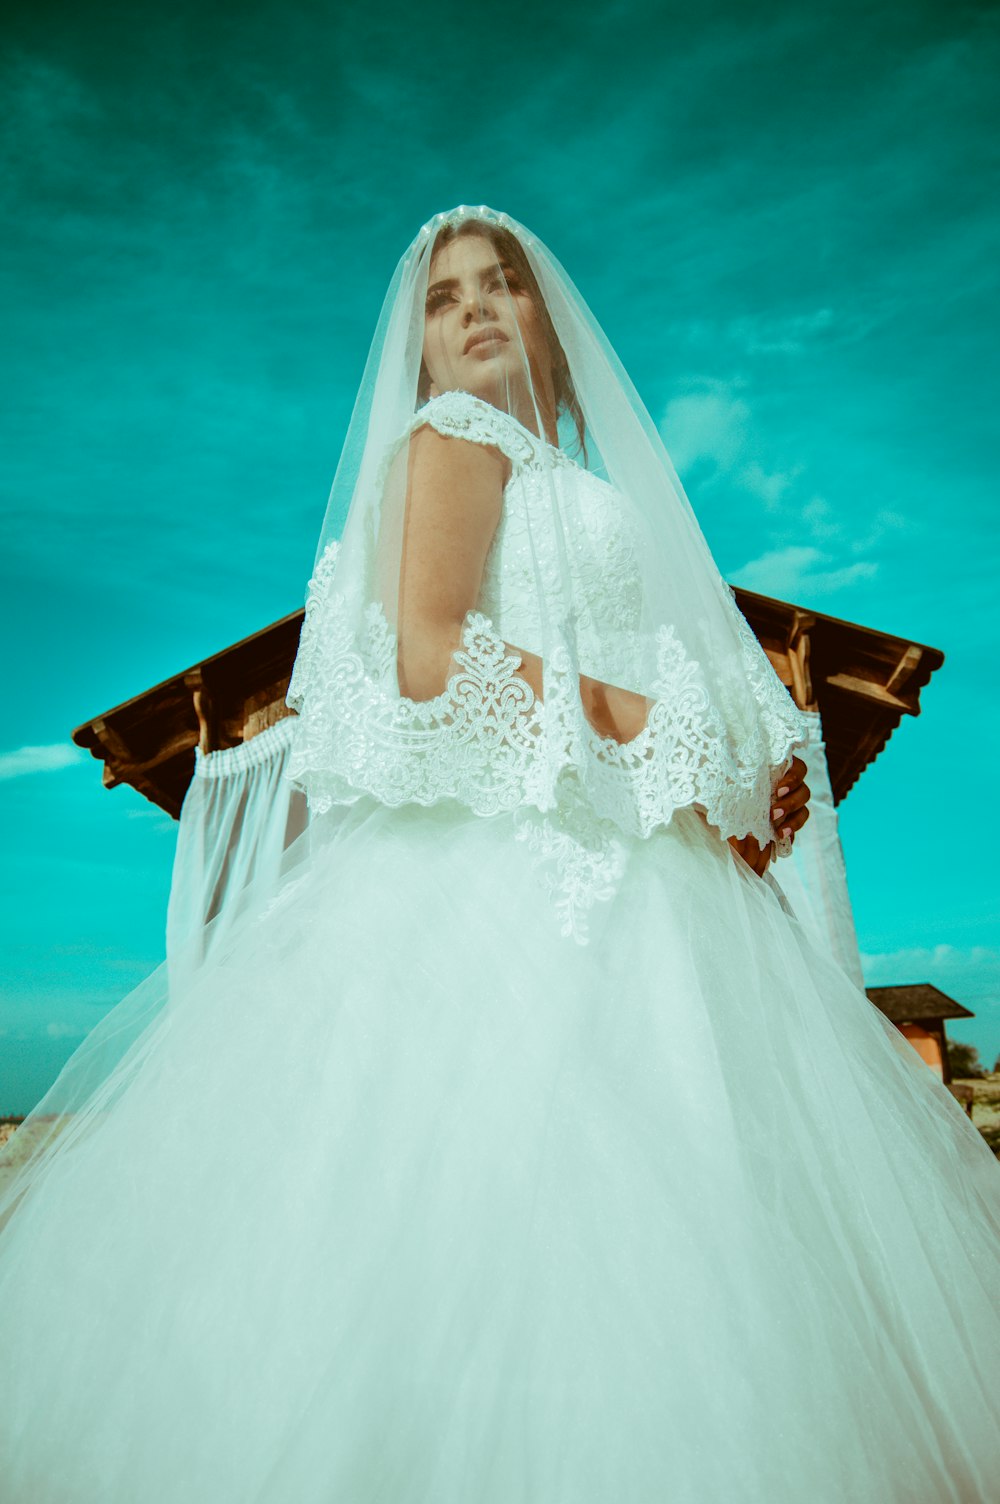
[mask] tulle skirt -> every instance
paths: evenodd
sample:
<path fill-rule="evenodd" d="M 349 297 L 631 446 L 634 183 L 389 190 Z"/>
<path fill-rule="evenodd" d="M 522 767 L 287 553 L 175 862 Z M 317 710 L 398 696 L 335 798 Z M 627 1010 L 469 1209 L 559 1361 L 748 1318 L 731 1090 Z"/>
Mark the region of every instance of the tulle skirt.
<path fill-rule="evenodd" d="M 283 888 L 162 1003 L 123 1003 L 115 1064 L 85 1045 L 73 1070 L 94 1075 L 30 1166 L 0 1240 L 0 1474 L 5 1504 L 722 1504 L 994 1504 L 1000 1496 L 1000 1169 L 945 1087 L 834 964 L 816 953 L 777 897 L 689 812 L 630 848 L 620 889 L 597 909 L 589 946 L 565 940 L 509 814 L 480 819 L 453 805 L 389 810 L 366 799 L 328 824 Z"/>

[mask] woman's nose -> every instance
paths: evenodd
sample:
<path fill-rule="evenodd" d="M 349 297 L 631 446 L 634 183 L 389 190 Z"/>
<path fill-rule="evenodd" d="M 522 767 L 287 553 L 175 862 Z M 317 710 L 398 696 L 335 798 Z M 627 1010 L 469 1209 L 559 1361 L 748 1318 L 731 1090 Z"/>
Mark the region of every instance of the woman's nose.
<path fill-rule="evenodd" d="M 470 288 L 463 299 L 463 323 L 467 325 L 476 317 L 491 317 L 495 316 L 487 298 L 479 288 Z"/>

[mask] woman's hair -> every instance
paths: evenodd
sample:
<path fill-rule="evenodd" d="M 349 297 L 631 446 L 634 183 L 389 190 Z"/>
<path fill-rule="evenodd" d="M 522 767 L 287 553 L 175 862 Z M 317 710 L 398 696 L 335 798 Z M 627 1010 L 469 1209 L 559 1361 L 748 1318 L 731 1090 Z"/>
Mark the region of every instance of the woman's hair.
<path fill-rule="evenodd" d="M 508 229 L 480 220 L 471 219 L 457 226 L 444 225 L 437 235 L 432 253 L 432 258 L 449 243 L 462 236 L 476 236 L 490 242 L 496 253 L 498 262 L 511 268 L 531 299 L 540 317 L 544 338 L 550 359 L 557 416 L 564 411 L 574 422 L 581 451 L 585 452 L 585 421 L 572 380 L 567 359 L 559 340 L 530 263 L 518 238 Z M 418 384 L 418 406 L 429 400 L 430 377 L 422 360 Z"/>

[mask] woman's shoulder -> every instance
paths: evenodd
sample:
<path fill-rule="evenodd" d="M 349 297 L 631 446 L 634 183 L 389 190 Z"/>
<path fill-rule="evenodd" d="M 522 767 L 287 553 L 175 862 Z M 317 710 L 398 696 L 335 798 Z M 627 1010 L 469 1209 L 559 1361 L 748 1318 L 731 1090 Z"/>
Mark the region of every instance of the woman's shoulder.
<path fill-rule="evenodd" d="M 415 412 L 402 438 L 428 425 L 444 436 L 463 439 L 496 448 L 508 459 L 515 470 L 536 464 L 549 447 L 510 415 L 481 398 L 462 390 L 451 390 L 433 397 Z"/>

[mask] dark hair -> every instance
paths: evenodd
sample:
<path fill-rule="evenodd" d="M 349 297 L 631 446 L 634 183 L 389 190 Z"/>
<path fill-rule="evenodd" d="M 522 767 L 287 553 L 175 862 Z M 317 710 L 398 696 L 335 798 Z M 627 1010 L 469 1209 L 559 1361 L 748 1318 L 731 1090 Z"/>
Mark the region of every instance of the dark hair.
<path fill-rule="evenodd" d="M 521 282 L 538 312 L 546 345 L 551 362 L 556 414 L 567 413 L 573 421 L 581 450 L 585 454 L 585 421 L 572 380 L 566 355 L 559 340 L 530 263 L 522 245 L 511 230 L 481 220 L 469 219 L 457 226 L 444 225 L 437 234 L 430 260 L 444 247 L 458 238 L 475 236 L 487 240 L 494 248 L 499 263 L 508 265 Z M 418 404 L 422 405 L 429 397 L 430 378 L 425 365 L 421 360 L 418 388 Z"/>

